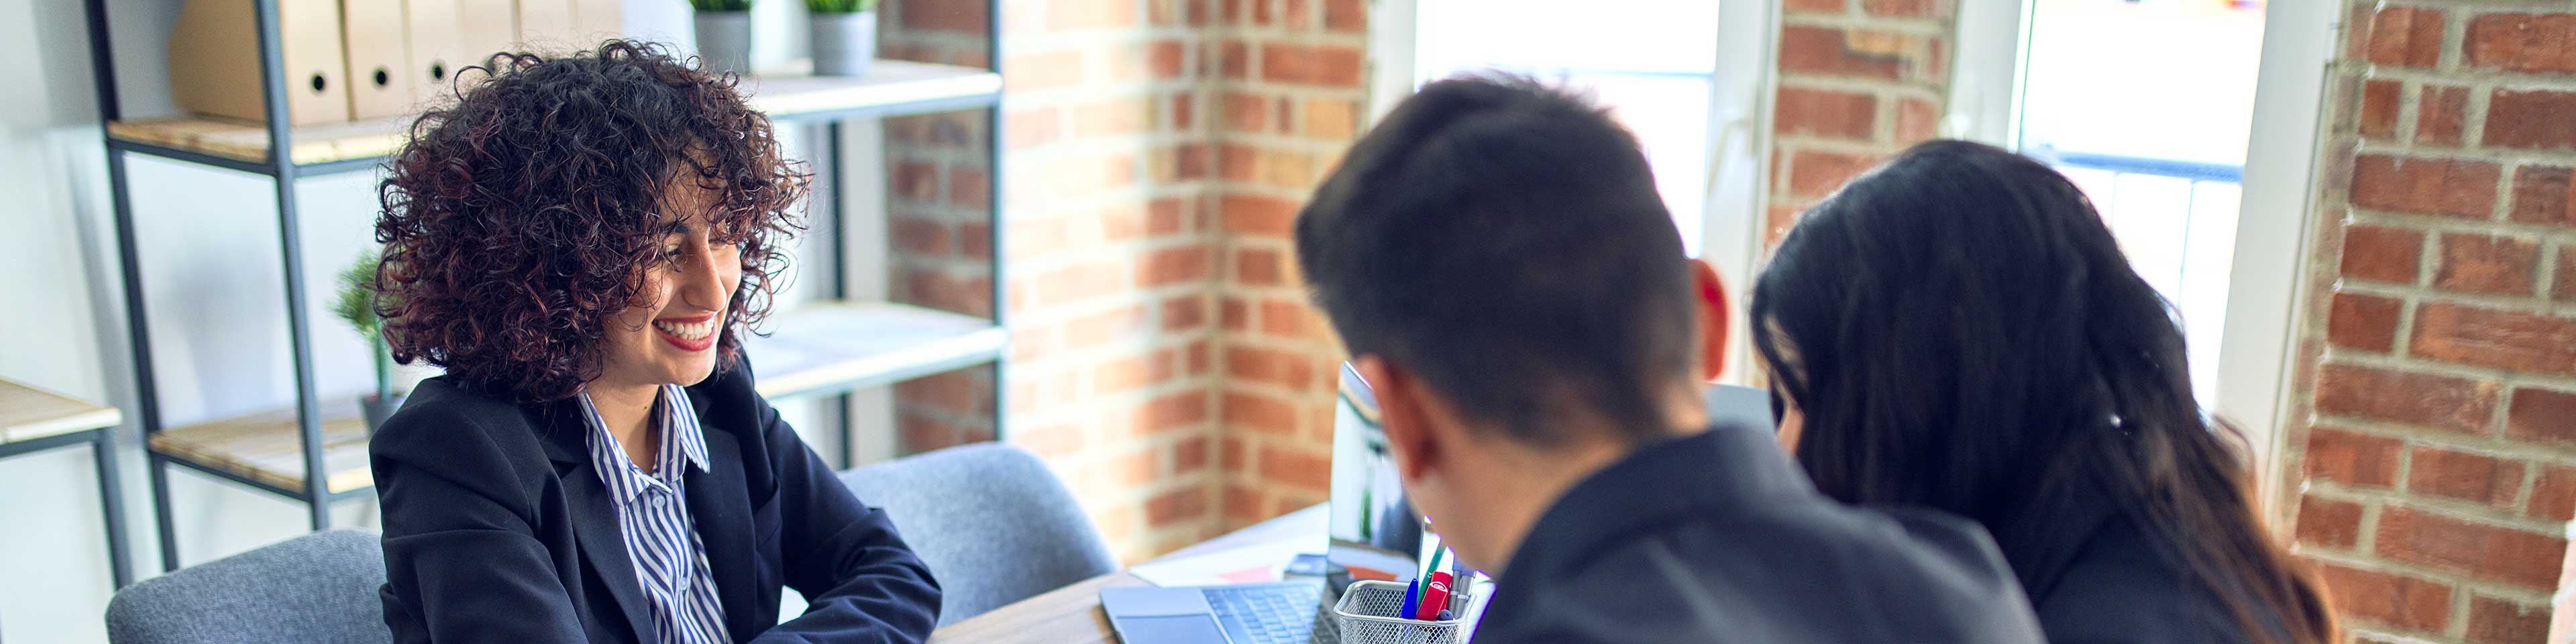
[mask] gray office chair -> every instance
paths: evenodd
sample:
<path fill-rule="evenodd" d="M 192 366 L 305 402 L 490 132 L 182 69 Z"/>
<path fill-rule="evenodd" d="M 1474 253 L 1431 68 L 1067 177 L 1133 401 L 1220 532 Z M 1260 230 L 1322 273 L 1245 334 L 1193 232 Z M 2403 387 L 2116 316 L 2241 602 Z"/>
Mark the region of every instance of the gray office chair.
<path fill-rule="evenodd" d="M 864 503 L 885 509 L 906 541 L 927 564 L 944 591 L 940 622 L 943 626 L 1035 595 L 1119 569 L 1119 563 L 1067 488 L 1035 456 L 1019 448 L 997 443 L 952 448 L 854 469 L 840 477 Z"/>
<path fill-rule="evenodd" d="M 136 583 L 115 593 L 104 615 L 110 641 L 116 644 L 210 644 L 268 642 L 383 644 L 393 641 L 377 591 L 386 580 L 380 535 L 369 529 L 339 529 L 310 534 Z"/>

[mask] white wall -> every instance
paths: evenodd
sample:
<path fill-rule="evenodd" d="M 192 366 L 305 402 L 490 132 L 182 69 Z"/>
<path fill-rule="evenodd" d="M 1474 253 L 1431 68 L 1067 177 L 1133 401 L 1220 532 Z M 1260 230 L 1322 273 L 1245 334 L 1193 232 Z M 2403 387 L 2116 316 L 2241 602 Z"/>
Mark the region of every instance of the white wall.
<path fill-rule="evenodd" d="M 0 72 L 0 152 L 0 295 L 0 376 L 132 409 L 135 396 L 83 5 L 73 0 L 0 0 Z M 165 423 L 184 423 L 290 404 L 292 395 L 275 213 L 265 178 L 130 155 L 128 170 Z M 0 460 L 0 642 L 104 642 L 101 615 L 111 591 L 90 455 L 75 448 Z M 372 238 L 374 172 L 308 179 L 297 186 L 317 387 L 325 405 L 349 405 L 371 378 L 363 345 L 327 311 L 335 274 Z M 301 534 L 308 526 L 302 505 L 173 468 L 170 497 L 183 563 L 198 563 Z M 120 89 L 128 117 L 169 114 L 163 44 L 179 0 L 112 1 Z M 137 575 L 157 574 L 159 559 L 139 426 L 129 421 L 118 438 L 128 523 Z M 688 11 L 677 0 L 635 0 L 626 13 L 628 32 L 688 46 Z M 861 220 L 851 228 L 853 296 L 883 293 L 882 221 Z M 801 12 L 762 10 L 757 25 L 760 60 L 783 60 L 802 47 Z M 859 397 L 862 461 L 881 459 L 890 444 L 890 408 L 879 390 Z M 851 213 L 875 212 L 883 194 L 877 153 L 851 154 Z M 828 459 L 840 449 L 823 424 L 822 404 L 782 404 L 787 420 L 805 427 Z M 334 525 L 375 525 L 372 499 L 337 504 Z M 781 306 L 807 300 L 829 281 L 818 273 L 795 279 Z M 877 127 L 853 123 L 847 149 L 873 150 Z M 797 255 L 799 267 L 820 266 L 824 245 L 810 235 Z M 790 128 L 791 150 L 801 149 L 808 131 Z"/>
<path fill-rule="evenodd" d="M 126 400 L 132 390 L 123 355 L 122 320 L 112 256 L 88 251 L 112 245 L 106 229 L 104 178 L 81 3 L 50 0 L 0 0 L 0 59 L 19 62 L 0 67 L 0 81 L 13 90 L 0 93 L 0 190 L 11 204 L 0 211 L 0 240 L 0 300 L 12 314 L 0 319 L 0 376 L 96 400 Z M 102 640 L 98 616 L 111 589 L 89 453 L 74 448 L 0 461 L 0 640 L 25 642 L 90 641 Z M 140 453 L 128 434 L 122 450 L 128 492 L 143 489 Z M 151 526 L 147 496 L 127 494 L 129 526 Z M 152 547 L 148 536 L 134 542 L 139 556 Z"/>

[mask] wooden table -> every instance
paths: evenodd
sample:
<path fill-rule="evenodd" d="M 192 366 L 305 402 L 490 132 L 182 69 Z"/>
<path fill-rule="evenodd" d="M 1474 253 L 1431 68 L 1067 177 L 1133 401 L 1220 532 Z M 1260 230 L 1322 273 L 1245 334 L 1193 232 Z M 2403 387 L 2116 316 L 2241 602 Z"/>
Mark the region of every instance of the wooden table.
<path fill-rule="evenodd" d="M 1097 596 L 1102 588 L 1149 585 L 1143 580 L 1124 570 L 1079 582 L 954 623 L 933 633 L 930 641 L 935 644 L 1114 644 L 1118 642 Z M 1163 559 L 1179 558 L 1268 543 L 1306 539 L 1321 544 L 1327 537 L 1313 528 L 1323 523 L 1317 516 L 1327 512 L 1327 506 L 1319 504 L 1164 555 Z"/>
<path fill-rule="evenodd" d="M 120 589 L 131 581 L 120 483 L 113 446 L 114 429 L 122 423 L 121 411 L 0 378 L 0 458 L 88 443 L 93 453 L 113 582 Z"/>

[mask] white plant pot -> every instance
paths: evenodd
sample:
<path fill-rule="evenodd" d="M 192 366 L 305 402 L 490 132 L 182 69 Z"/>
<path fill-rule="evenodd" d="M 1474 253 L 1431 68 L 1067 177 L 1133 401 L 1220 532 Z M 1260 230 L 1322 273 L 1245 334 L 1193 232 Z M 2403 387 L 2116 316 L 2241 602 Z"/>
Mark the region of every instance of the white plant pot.
<path fill-rule="evenodd" d="M 877 14 L 874 10 L 854 13 L 810 13 L 810 31 L 814 74 L 820 76 L 865 76 L 876 52 Z"/>
<path fill-rule="evenodd" d="M 701 12 L 694 13 L 695 38 L 702 68 L 714 72 L 727 72 L 747 76 L 750 72 L 751 44 L 751 25 L 749 12 Z"/>

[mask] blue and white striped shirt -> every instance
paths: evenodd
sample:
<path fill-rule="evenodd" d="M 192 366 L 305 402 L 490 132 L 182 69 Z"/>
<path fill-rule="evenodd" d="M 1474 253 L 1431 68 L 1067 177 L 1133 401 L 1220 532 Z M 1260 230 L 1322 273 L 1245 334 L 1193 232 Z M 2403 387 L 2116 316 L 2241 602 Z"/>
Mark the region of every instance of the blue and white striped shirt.
<path fill-rule="evenodd" d="M 649 473 L 635 466 L 613 434 L 608 431 L 586 391 L 579 397 L 592 432 L 588 441 L 594 467 L 616 505 L 623 539 L 647 604 L 653 632 L 638 634 L 644 641 L 659 644 L 731 644 L 704 547 L 685 502 L 683 466 L 709 470 L 704 435 L 683 388 L 666 384 L 659 393 L 652 422 L 659 423 L 661 440 L 653 470 Z"/>

